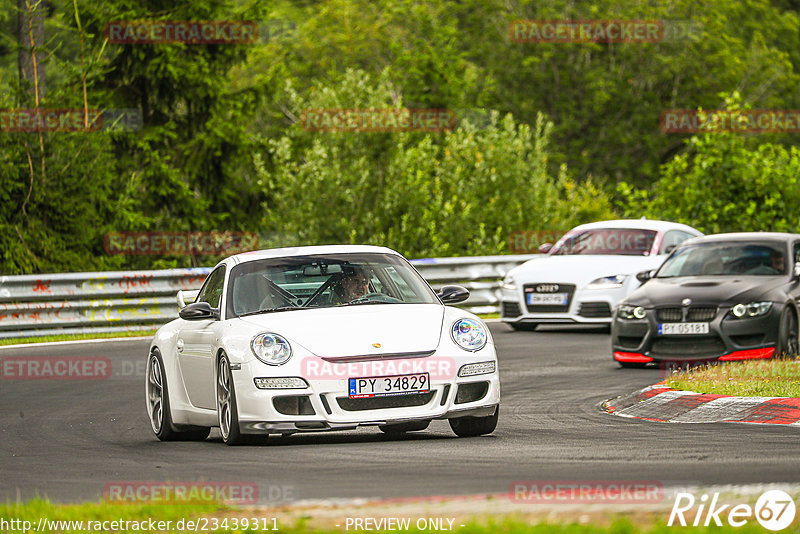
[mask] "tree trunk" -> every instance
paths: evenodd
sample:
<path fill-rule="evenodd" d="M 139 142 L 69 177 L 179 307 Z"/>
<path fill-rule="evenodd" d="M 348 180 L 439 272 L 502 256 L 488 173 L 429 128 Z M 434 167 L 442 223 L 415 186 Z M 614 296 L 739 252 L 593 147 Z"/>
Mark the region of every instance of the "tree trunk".
<path fill-rule="evenodd" d="M 42 62 L 44 55 L 41 51 L 45 41 L 44 28 L 44 17 L 46 8 L 44 0 L 17 0 L 18 13 L 17 26 L 17 32 L 19 44 L 18 61 L 20 82 L 27 85 L 29 93 L 37 104 L 45 92 L 45 70 Z"/>

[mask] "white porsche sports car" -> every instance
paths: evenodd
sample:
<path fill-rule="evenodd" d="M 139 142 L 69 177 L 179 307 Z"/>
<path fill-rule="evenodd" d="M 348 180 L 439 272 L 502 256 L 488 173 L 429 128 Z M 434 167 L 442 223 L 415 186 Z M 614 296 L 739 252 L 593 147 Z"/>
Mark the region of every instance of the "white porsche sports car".
<path fill-rule="evenodd" d="M 231 256 L 217 265 L 207 277 L 193 304 L 184 305 L 185 293 L 179 292 L 180 318 L 160 327 L 150 347 L 145 384 L 147 408 L 153 431 L 160 440 L 203 440 L 218 426 L 225 444 L 260 443 L 270 434 L 349 429 L 374 425 L 390 435 L 426 429 L 432 419 L 446 419 L 457 436 L 476 436 L 493 432 L 498 421 L 500 388 L 496 354 L 490 331 L 476 315 L 448 305 L 466 300 L 469 291 L 459 286 L 445 286 L 437 294 L 402 255 L 384 247 L 332 245 L 255 251 Z"/>
<path fill-rule="evenodd" d="M 676 246 L 687 239 L 702 235 L 697 229 L 678 223 L 643 219 L 604 221 L 577 226 L 564 235 L 555 245 L 546 244 L 539 248 L 544 254 L 510 270 L 503 282 L 501 310 L 502 320 L 516 330 L 534 330 L 541 323 L 568 323 L 611 324 L 613 307 L 642 283 L 634 276 L 639 272 L 657 269 Z"/>

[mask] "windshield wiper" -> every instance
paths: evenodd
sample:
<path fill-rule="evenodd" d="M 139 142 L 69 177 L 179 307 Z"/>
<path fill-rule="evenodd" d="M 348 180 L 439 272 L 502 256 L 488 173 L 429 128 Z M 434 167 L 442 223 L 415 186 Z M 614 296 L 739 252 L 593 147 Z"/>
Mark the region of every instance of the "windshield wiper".
<path fill-rule="evenodd" d="M 303 309 L 303 307 L 293 306 L 282 306 L 284 307 L 272 308 L 264 309 L 251 312 L 244 313 L 239 315 L 238 317 L 244 317 L 259 314 L 264 314 L 268 313 L 285 311 L 298 310 Z"/>

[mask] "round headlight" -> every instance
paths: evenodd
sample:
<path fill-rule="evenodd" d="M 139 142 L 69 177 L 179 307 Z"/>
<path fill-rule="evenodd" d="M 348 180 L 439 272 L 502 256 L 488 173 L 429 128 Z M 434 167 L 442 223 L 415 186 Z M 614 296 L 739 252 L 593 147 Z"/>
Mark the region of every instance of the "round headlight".
<path fill-rule="evenodd" d="M 483 326 L 477 321 L 473 319 L 461 319 L 452 324 L 451 334 L 454 341 L 463 349 L 469 351 L 477 351 L 481 349 L 486 345 L 487 339 L 487 335 Z"/>
<path fill-rule="evenodd" d="M 281 365 L 287 362 L 292 356 L 292 350 L 288 341 L 281 336 L 273 333 L 262 333 L 255 336 L 251 342 L 251 348 L 255 356 L 261 361 L 270 365 Z"/>
<path fill-rule="evenodd" d="M 746 311 L 746 306 L 743 304 L 738 304 L 733 307 L 732 311 L 733 315 L 737 317 L 741 317 L 745 315 Z"/>
<path fill-rule="evenodd" d="M 633 316 L 638 319 L 642 319 L 646 317 L 646 310 L 642 307 L 635 307 L 632 312 Z"/>

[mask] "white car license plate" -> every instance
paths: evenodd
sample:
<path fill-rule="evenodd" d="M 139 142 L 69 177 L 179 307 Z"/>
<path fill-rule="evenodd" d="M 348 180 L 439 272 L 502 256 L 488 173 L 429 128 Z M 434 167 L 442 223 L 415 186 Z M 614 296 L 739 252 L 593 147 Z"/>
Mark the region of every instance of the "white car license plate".
<path fill-rule="evenodd" d="M 420 374 L 403 375 L 363 378 L 349 378 L 349 398 L 367 398 L 380 396 L 397 395 L 428 392 L 430 387 L 430 380 L 429 373 L 418 373 Z"/>
<path fill-rule="evenodd" d="M 528 305 L 567 305 L 568 303 L 569 293 L 528 293 Z"/>
<path fill-rule="evenodd" d="M 660 323 L 658 329 L 659 335 L 682 335 L 705 334 L 709 333 L 709 323 Z"/>

